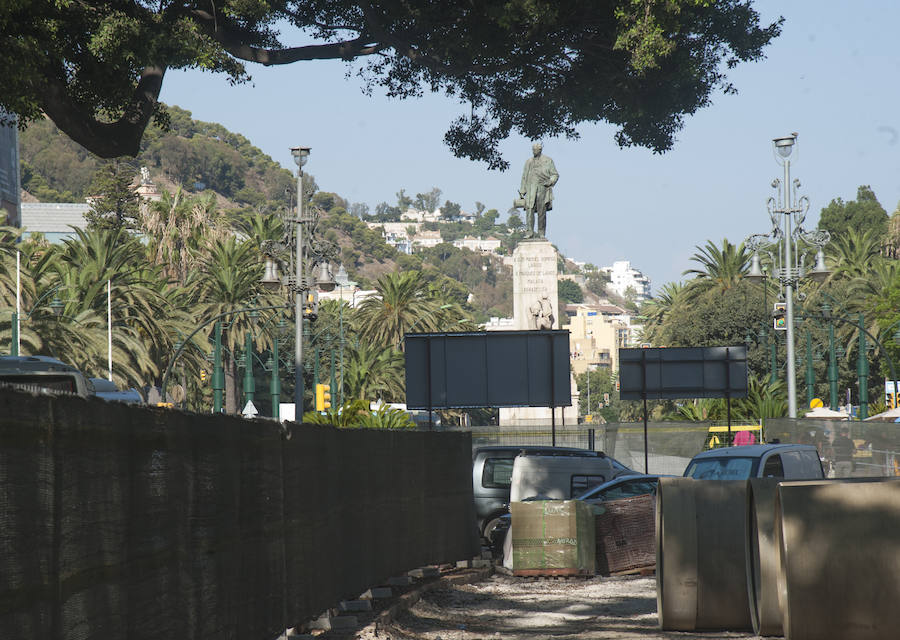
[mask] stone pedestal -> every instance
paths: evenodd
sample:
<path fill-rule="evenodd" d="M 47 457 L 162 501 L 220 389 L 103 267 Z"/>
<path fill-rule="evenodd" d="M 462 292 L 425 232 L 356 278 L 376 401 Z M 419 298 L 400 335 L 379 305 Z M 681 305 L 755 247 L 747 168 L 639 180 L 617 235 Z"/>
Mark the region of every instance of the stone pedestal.
<path fill-rule="evenodd" d="M 560 310 L 558 306 L 557 266 L 558 262 L 558 253 L 549 241 L 542 239 L 520 241 L 513 253 L 513 317 L 515 330 L 528 330 L 535 329 L 533 315 L 530 311 L 544 295 L 552 308 L 552 329 L 560 329 Z M 501 426 L 550 426 L 552 421 L 550 407 L 518 407 L 516 408 L 499 408 L 499 422 Z M 573 405 L 568 407 L 557 407 L 554 412 L 557 426 L 577 424 L 577 387 L 572 379 Z"/>
<path fill-rule="evenodd" d="M 536 329 L 530 310 L 545 294 L 553 310 L 553 320 L 552 329 L 559 329 L 559 318 L 557 278 L 558 271 L 557 267 L 558 253 L 550 242 L 545 239 L 520 241 L 513 253 L 513 303 L 514 329 L 519 330 Z"/>

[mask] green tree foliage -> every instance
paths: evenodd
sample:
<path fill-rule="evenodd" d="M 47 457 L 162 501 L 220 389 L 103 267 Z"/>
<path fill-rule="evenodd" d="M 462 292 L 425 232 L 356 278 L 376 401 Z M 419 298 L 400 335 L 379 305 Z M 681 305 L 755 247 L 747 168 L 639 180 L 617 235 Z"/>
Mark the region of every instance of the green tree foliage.
<path fill-rule="evenodd" d="M 616 390 L 617 373 L 606 370 L 598 369 L 576 375 L 576 382 L 579 392 L 579 412 L 583 415 L 601 416 L 607 422 L 616 422 L 620 420 L 622 407 L 622 403 Z M 608 393 L 609 401 L 604 400 Z"/>
<path fill-rule="evenodd" d="M 610 277 L 606 272 L 596 271 L 588 274 L 586 278 L 586 289 L 597 296 L 602 297 L 607 295 L 606 287 L 610 282 Z"/>
<path fill-rule="evenodd" d="M 376 285 L 377 296 L 368 298 L 360 305 L 357 315 L 358 328 L 362 339 L 384 347 L 402 348 L 404 334 L 408 332 L 414 327 L 420 332 L 435 331 L 438 327 L 438 305 L 431 294 L 427 283 L 421 272 L 387 273 L 379 279 Z"/>
<path fill-rule="evenodd" d="M 651 343 L 655 346 L 666 346 L 660 343 L 662 330 L 667 320 L 669 314 L 675 306 L 684 289 L 684 285 L 680 283 L 666 283 L 660 290 L 656 297 L 644 302 L 639 311 L 643 319 L 643 330 L 642 341 Z"/>
<path fill-rule="evenodd" d="M 442 192 L 438 187 L 433 187 L 431 190 L 425 193 L 417 193 L 414 203 L 415 208 L 421 211 L 432 212 L 438 208 Z"/>
<path fill-rule="evenodd" d="M 881 260 L 881 250 L 884 236 L 876 229 L 871 227 L 850 227 L 838 235 L 834 236 L 826 248 L 828 263 L 831 273 L 830 280 L 851 280 L 863 278 L 871 271 L 875 263 Z"/>
<path fill-rule="evenodd" d="M 85 214 L 89 227 L 135 230 L 140 226 L 140 197 L 133 188 L 132 184 L 136 171 L 130 164 L 117 161 L 109 161 L 103 163 L 94 176 L 89 189 L 92 197 L 89 211 Z"/>
<path fill-rule="evenodd" d="M 495 231 L 496 227 L 496 222 L 499 216 L 499 212 L 495 209 L 491 209 L 477 216 L 473 224 L 473 229 L 477 234 L 484 235 L 488 235 Z"/>
<path fill-rule="evenodd" d="M 404 389 L 404 358 L 401 352 L 393 348 L 370 344 L 361 339 L 358 343 L 349 347 L 345 355 L 344 375 L 343 382 L 347 397 L 372 400 L 379 399 L 387 401 L 401 401 Z"/>
<path fill-rule="evenodd" d="M 704 247 L 695 247 L 699 250 L 690 259 L 701 266 L 687 270 L 682 274 L 693 276 L 684 295 L 690 297 L 710 291 L 725 292 L 741 283 L 744 273 L 748 270 L 750 257 L 742 243 L 736 246 L 730 243 L 727 239 L 723 239 L 721 247 L 715 245 L 712 241 L 708 241 Z"/>
<path fill-rule="evenodd" d="M 560 307 L 569 303 L 579 303 L 583 302 L 584 298 L 582 290 L 574 281 L 567 279 L 562 279 L 558 281 L 558 294 L 560 305 Z"/>
<path fill-rule="evenodd" d="M 459 204 L 448 200 L 441 206 L 441 218 L 445 220 L 452 220 L 459 217 L 461 212 L 461 208 Z"/>
<path fill-rule="evenodd" d="M 663 324 L 654 326 L 654 346 L 689 347 L 744 345 L 748 330 L 755 330 L 765 322 L 771 322 L 767 310 L 763 309 L 762 293 L 760 288 L 745 281 L 739 281 L 725 291 L 713 288 L 688 298 L 682 295 L 676 295 L 674 303 L 665 311 Z M 749 350 L 748 358 L 751 371 L 762 378 L 767 372 L 766 352 L 762 347 Z"/>
<path fill-rule="evenodd" d="M 88 194 L 88 187 L 100 164 L 99 159 L 84 148 L 65 135 L 48 118 L 38 118 L 30 123 L 26 129 L 20 132 L 20 152 L 22 168 L 22 188 L 36 196 L 40 200 L 46 202 L 69 202 L 82 201 Z"/>
<path fill-rule="evenodd" d="M 851 229 L 859 231 L 871 230 L 879 236 L 883 236 L 887 230 L 888 215 L 869 186 L 863 185 L 858 188 L 856 201 L 845 202 L 840 198 L 835 198 L 821 211 L 818 228 L 830 232 L 836 238 Z"/>
<path fill-rule="evenodd" d="M 227 75 L 232 82 L 248 81 L 245 61 L 269 65 L 328 59 L 359 60 L 357 67 L 369 90 L 379 85 L 390 97 L 421 97 L 424 88 L 461 97 L 472 106 L 469 114 L 455 120 L 444 138 L 456 155 L 487 161 L 491 167 L 506 168 L 497 148 L 513 131 L 532 139 L 558 135 L 575 136 L 578 123 L 604 120 L 616 125 L 619 145 L 642 145 L 659 152 L 669 149 L 685 117 L 708 105 L 715 90 L 733 91 L 723 69 L 763 58 L 763 48 L 780 33 L 780 21 L 763 27 L 749 2 L 689 0 L 645 4 L 624 0 L 608 3 L 582 2 L 561 12 L 556 4 L 526 0 L 491 0 L 469 5 L 416 1 L 401 4 L 287 0 L 276 4 L 227 0 L 217 3 L 200 2 L 122 5 L 94 0 L 49 3 L 43 0 L 5 2 L 0 10 L 0 45 L 11 64 L 0 67 L 0 106 L 28 121 L 45 113 L 71 137 L 104 158 L 136 154 L 149 119 L 165 120 L 158 98 L 166 69 L 200 68 Z M 303 47 L 282 42 L 281 24 L 313 39 Z"/>

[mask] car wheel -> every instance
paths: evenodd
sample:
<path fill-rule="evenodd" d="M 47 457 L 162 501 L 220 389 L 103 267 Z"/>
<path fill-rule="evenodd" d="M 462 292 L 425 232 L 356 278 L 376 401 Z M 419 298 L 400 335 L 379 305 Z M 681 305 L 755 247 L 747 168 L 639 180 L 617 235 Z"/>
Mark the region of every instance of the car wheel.
<path fill-rule="evenodd" d="M 483 530 L 483 537 L 489 544 L 491 541 L 491 535 L 500 523 L 501 521 L 500 517 L 496 517 L 488 521 L 485 526 Z"/>

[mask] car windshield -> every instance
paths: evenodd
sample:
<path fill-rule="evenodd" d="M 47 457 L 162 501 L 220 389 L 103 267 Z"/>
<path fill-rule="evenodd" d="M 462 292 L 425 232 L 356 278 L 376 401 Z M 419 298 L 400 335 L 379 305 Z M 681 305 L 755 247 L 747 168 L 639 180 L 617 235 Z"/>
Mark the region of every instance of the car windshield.
<path fill-rule="evenodd" d="M 747 457 L 722 457 L 720 458 L 706 458 L 692 461 L 686 471 L 684 476 L 698 479 L 739 480 L 750 478 L 753 474 L 756 459 Z"/>

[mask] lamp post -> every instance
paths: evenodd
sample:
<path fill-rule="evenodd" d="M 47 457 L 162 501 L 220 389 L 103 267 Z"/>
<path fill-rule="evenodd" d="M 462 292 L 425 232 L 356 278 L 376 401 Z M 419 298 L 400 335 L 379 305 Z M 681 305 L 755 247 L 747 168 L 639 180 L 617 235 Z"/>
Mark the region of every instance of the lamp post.
<path fill-rule="evenodd" d="M 809 207 L 809 200 L 805 195 L 797 199 L 797 191 L 800 186 L 799 180 L 790 181 L 790 158 L 797 136 L 793 134 L 773 140 L 774 148 L 784 170 L 783 181 L 776 179 L 771 183 L 777 194 L 767 200 L 767 206 L 773 229 L 767 234 L 754 234 L 744 242 L 753 252 L 750 272 L 746 276 L 753 281 L 765 281 L 766 276 L 763 272 L 759 252 L 763 251 L 768 254 L 772 263 L 774 277 L 778 279 L 781 286 L 781 297 L 785 304 L 788 413 L 791 418 L 797 418 L 795 345 L 794 338 L 794 293 L 801 279 L 808 276 L 817 281 L 824 281 L 830 273 L 825 264 L 823 248 L 831 238 L 827 231 L 805 231 L 802 226 Z M 814 268 L 807 274 L 805 260 L 812 248 L 816 250 Z M 805 296 L 798 292 L 798 299 L 802 300 Z"/>
<path fill-rule="evenodd" d="M 291 151 L 292 156 L 298 167 L 297 188 L 297 217 L 295 221 L 296 234 L 295 241 L 295 285 L 297 289 L 295 293 L 295 360 L 294 364 L 295 376 L 294 402 L 295 406 L 295 420 L 302 419 L 304 411 L 303 406 L 303 304 L 304 280 L 303 275 L 304 247 L 303 242 L 304 204 L 302 180 L 303 176 L 303 167 L 307 161 L 310 151 L 310 147 L 293 147 Z"/>
<path fill-rule="evenodd" d="M 303 192 L 303 168 L 310 154 L 310 147 L 293 147 L 290 152 L 298 167 L 297 182 L 297 217 L 285 221 L 293 223 L 294 234 L 292 238 L 289 229 L 285 230 L 284 242 L 265 242 L 262 247 L 266 262 L 262 285 L 269 287 L 277 287 L 284 284 L 294 296 L 295 318 L 295 355 L 294 360 L 295 382 L 294 396 L 295 420 L 302 420 L 304 391 L 303 378 L 303 330 L 304 308 L 314 288 L 331 292 L 335 287 L 329 261 L 335 259 L 340 250 L 336 244 L 316 238 L 313 231 L 317 216 L 314 212 L 310 214 L 305 213 L 305 200 Z M 288 264 L 291 243 L 293 243 L 293 274 L 283 279 L 278 276 L 277 263 Z M 304 225 L 310 228 L 304 233 Z M 315 282 L 312 276 L 315 270 Z"/>
<path fill-rule="evenodd" d="M 343 264 L 341 264 L 335 276 L 335 280 L 340 288 L 339 311 L 340 360 L 340 385 L 338 388 L 338 405 L 343 406 L 344 368 L 344 337 L 343 314 L 344 299 L 343 298 L 343 288 L 349 284 L 349 276 Z"/>

